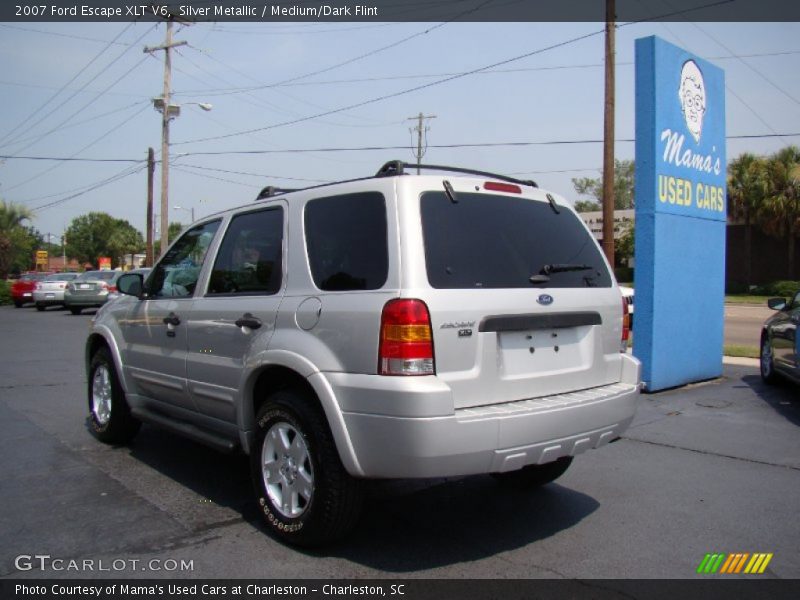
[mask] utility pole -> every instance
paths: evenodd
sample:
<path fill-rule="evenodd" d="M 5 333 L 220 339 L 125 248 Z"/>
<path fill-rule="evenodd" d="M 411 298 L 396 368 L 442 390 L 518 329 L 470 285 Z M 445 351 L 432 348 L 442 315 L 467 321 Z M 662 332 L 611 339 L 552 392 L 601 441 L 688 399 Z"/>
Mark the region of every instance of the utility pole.
<path fill-rule="evenodd" d="M 614 174 L 615 97 L 615 0 L 606 0 L 605 70 L 605 98 L 604 131 L 603 184 L 603 250 L 613 270 L 614 264 L 614 209 L 615 205 L 614 190 Z"/>
<path fill-rule="evenodd" d="M 149 268 L 153 266 L 154 253 L 153 244 L 154 223 L 153 222 L 153 189 L 155 165 L 154 150 L 151 146 L 148 150 L 147 204 L 146 219 L 146 249 L 145 266 Z"/>
<path fill-rule="evenodd" d="M 436 115 L 425 115 L 421 112 L 415 117 L 410 117 L 406 120 L 417 121 L 417 126 L 408 130 L 413 133 L 415 130 L 418 136 L 417 145 L 417 152 L 414 154 L 417 159 L 417 174 L 420 174 L 420 170 L 419 166 L 421 163 L 421 159 L 424 154 L 423 145 L 423 135 L 431 128 L 427 126 L 423 126 L 425 119 L 431 119 L 436 118 Z"/>
<path fill-rule="evenodd" d="M 166 35 L 165 42 L 160 46 L 143 48 L 145 53 L 150 53 L 161 50 L 165 52 L 163 92 L 162 98 L 154 100 L 155 109 L 161 109 L 162 117 L 161 179 L 161 253 L 165 252 L 168 245 L 168 219 L 169 147 L 169 123 L 171 118 L 177 115 L 179 110 L 178 106 L 173 107 L 170 103 L 171 97 L 171 48 L 187 44 L 185 41 L 173 42 L 172 33 L 174 16 L 170 15 L 166 22 Z"/>

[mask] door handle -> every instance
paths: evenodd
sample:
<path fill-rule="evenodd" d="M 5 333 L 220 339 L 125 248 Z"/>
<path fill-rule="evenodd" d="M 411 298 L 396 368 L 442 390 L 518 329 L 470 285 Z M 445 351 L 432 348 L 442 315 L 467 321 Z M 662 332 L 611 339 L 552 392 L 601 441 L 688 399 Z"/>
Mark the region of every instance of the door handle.
<path fill-rule="evenodd" d="M 248 312 L 234 322 L 237 327 L 246 327 L 250 329 L 259 329 L 262 325 L 262 321 Z"/>
<path fill-rule="evenodd" d="M 169 315 L 163 318 L 163 323 L 167 325 L 178 326 L 181 322 L 178 316 L 174 312 L 170 312 Z"/>

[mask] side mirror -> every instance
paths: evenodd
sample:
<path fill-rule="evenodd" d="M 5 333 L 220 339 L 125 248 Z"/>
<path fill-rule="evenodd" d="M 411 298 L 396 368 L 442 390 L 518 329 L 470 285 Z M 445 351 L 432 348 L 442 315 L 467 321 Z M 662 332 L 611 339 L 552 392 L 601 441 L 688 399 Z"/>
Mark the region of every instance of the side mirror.
<path fill-rule="evenodd" d="M 120 276 L 117 282 L 117 288 L 120 293 L 137 297 L 141 297 L 143 292 L 143 278 L 141 274 L 137 273 L 128 273 Z"/>
<path fill-rule="evenodd" d="M 768 307 L 773 310 L 781 311 L 785 309 L 787 305 L 786 299 L 782 298 L 770 298 L 767 302 Z"/>

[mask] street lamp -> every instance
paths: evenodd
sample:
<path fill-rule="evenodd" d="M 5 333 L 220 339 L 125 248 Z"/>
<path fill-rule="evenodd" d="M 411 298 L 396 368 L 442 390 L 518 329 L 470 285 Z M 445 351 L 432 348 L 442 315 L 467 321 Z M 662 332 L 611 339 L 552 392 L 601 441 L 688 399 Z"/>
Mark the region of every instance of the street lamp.
<path fill-rule="evenodd" d="M 163 97 L 153 98 L 153 107 L 162 114 L 162 137 L 161 160 L 161 252 L 165 251 L 168 245 L 168 205 L 169 155 L 169 124 L 170 120 L 179 116 L 181 106 L 170 102 L 168 78 L 165 77 L 165 88 Z M 205 111 L 212 110 L 212 104 L 187 101 L 186 105 L 196 105 Z"/>
<path fill-rule="evenodd" d="M 184 210 L 190 212 L 191 216 L 191 221 L 193 224 L 195 220 L 195 216 L 194 207 L 188 208 L 176 205 L 172 208 L 175 210 Z"/>

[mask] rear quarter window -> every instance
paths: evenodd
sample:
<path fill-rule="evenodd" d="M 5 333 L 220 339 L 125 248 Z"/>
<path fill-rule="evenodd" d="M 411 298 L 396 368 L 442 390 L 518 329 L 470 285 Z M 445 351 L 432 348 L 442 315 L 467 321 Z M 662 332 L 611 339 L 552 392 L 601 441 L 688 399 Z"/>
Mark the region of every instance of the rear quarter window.
<path fill-rule="evenodd" d="M 313 281 L 319 289 L 328 291 L 371 290 L 383 288 L 388 276 L 387 224 L 385 198 L 380 192 L 363 192 L 315 199 L 306 203 L 304 219 L 306 244 L 309 264 Z"/>
<path fill-rule="evenodd" d="M 548 203 L 517 197 L 490 194 L 460 193 L 455 204 L 442 192 L 425 192 L 421 197 L 421 212 L 428 280 L 432 287 L 445 289 L 504 288 L 543 288 L 610 287 L 612 280 L 596 242 L 577 216 L 563 208 L 557 214 Z M 541 273 L 546 265 L 573 265 L 587 268 L 550 273 L 547 283 L 531 284 L 530 277 Z"/>

